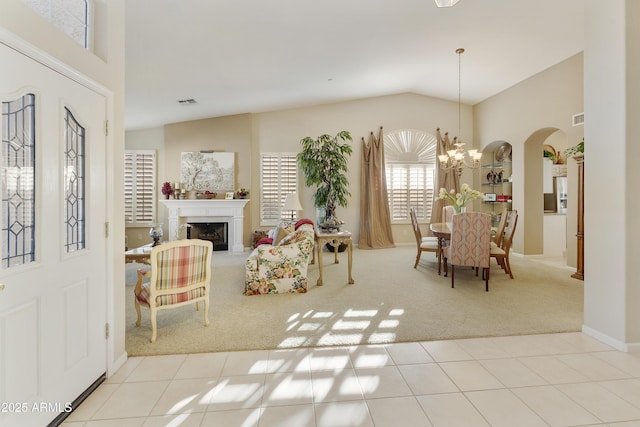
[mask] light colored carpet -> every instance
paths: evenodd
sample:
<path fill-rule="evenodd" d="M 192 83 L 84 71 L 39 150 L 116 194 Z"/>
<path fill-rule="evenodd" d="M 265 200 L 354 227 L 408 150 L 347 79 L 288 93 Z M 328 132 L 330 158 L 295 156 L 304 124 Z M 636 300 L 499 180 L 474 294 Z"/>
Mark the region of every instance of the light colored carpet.
<path fill-rule="evenodd" d="M 515 277 L 513 281 L 492 261 L 490 292 L 485 292 L 484 283 L 471 269 L 461 268 L 456 269 L 456 287 L 452 290 L 449 278 L 437 275 L 437 263 L 432 253 L 424 253 L 417 269 L 412 269 L 415 258 L 415 246 L 399 246 L 393 249 L 373 250 L 354 250 L 353 261 L 354 285 L 347 285 L 347 254 L 339 254 L 340 264 L 333 264 L 333 255 L 326 252 L 323 258 L 324 286 L 317 287 L 318 265 L 309 265 L 309 288 L 306 294 L 243 296 L 244 262 L 249 252 L 238 255 L 214 252 L 209 327 L 204 327 L 202 310 L 196 313 L 194 305 L 158 312 L 158 339 L 153 345 L 149 341 L 151 330 L 148 309 L 142 308 L 142 327 L 136 327 L 133 298 L 136 264 L 127 264 L 126 350 L 130 356 L 357 344 L 398 342 L 579 331 L 583 321 L 583 282 L 570 278 L 570 271 L 512 255 L 512 267 Z"/>

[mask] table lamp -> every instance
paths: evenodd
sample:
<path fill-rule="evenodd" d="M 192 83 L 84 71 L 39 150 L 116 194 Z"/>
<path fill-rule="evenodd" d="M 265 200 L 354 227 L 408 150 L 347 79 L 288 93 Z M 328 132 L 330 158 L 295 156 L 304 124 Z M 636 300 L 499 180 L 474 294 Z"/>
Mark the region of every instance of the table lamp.
<path fill-rule="evenodd" d="M 303 209 L 298 198 L 297 193 L 290 193 L 286 195 L 286 197 L 282 209 L 286 211 L 291 211 L 291 221 L 294 222 L 295 211 L 299 211 Z"/>

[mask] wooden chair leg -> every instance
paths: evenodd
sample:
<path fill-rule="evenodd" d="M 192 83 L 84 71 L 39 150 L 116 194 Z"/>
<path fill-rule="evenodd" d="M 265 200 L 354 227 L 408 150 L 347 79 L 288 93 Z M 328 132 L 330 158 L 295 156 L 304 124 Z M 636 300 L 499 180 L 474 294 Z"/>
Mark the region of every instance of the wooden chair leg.
<path fill-rule="evenodd" d="M 483 268 L 483 276 L 485 276 L 486 293 L 489 289 L 489 283 L 490 269 L 488 268 Z"/>
<path fill-rule="evenodd" d="M 150 307 L 150 311 L 152 330 L 151 343 L 155 343 L 157 336 L 157 322 L 156 318 L 157 312 L 155 309 Z"/>
<path fill-rule="evenodd" d="M 454 268 L 455 268 L 453 264 L 451 266 L 451 287 L 454 288 Z M 446 274 L 445 275 L 446 277 Z"/>
<path fill-rule="evenodd" d="M 136 300 L 134 296 L 135 307 L 137 315 L 136 326 L 139 327 L 140 327 L 141 323 L 141 314 L 140 305 L 137 299 Z"/>
<path fill-rule="evenodd" d="M 138 277 L 137 280 L 136 285 L 134 289 L 134 301 L 137 317 L 136 325 L 138 328 L 141 324 L 141 316 L 140 305 L 137 297 L 140 293 L 142 288 L 142 281 L 147 272 L 140 268 L 137 272 Z"/>
<path fill-rule="evenodd" d="M 509 260 L 508 256 L 504 261 L 506 266 L 506 268 L 505 272 L 509 274 L 511 279 L 514 279 L 514 276 L 513 276 L 509 261 Z"/>
<path fill-rule="evenodd" d="M 205 326 L 208 326 L 210 323 L 208 315 L 209 311 L 209 297 L 207 294 L 204 301 L 204 320 Z"/>
<path fill-rule="evenodd" d="M 418 249 L 418 254 L 417 252 L 416 260 L 414 266 L 414 268 L 416 268 L 419 262 L 421 255 L 421 253 L 422 251 Z"/>

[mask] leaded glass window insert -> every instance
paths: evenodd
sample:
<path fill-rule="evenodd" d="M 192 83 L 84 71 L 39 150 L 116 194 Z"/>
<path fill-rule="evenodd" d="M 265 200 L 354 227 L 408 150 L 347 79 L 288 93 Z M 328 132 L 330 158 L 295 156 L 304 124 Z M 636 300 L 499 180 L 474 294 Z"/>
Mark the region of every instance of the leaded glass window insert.
<path fill-rule="evenodd" d="M 69 110 L 65 108 L 65 163 L 64 167 L 65 203 L 65 248 L 67 253 L 74 252 L 85 248 L 86 244 L 85 239 L 86 214 L 85 205 L 85 130 L 75 119 L 73 115 Z"/>
<path fill-rule="evenodd" d="M 2 181 L 1 185 L 2 203 L 1 223 L 2 250 L 1 268 L 9 268 L 35 262 L 35 122 L 35 95 L 28 94 L 16 100 L 2 103 L 2 152 L 0 162 Z"/>

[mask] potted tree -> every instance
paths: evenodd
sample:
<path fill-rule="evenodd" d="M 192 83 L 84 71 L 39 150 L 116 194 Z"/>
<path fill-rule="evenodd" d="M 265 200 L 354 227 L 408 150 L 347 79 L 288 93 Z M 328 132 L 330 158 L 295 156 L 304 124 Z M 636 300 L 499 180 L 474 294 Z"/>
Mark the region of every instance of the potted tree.
<path fill-rule="evenodd" d="M 314 205 L 319 208 L 324 208 L 325 214 L 324 221 L 318 226 L 328 229 L 339 229 L 342 222 L 337 219 L 335 212 L 337 206 L 347 207 L 350 194 L 348 190 L 348 180 L 346 176 L 348 156 L 352 155 L 352 148 L 346 141 L 353 141 L 349 131 L 342 131 L 333 136 L 325 134 L 313 139 L 307 136 L 301 140 L 302 150 L 297 156 L 298 163 L 305 176 L 305 182 L 307 186 L 317 186 L 314 198 Z"/>

